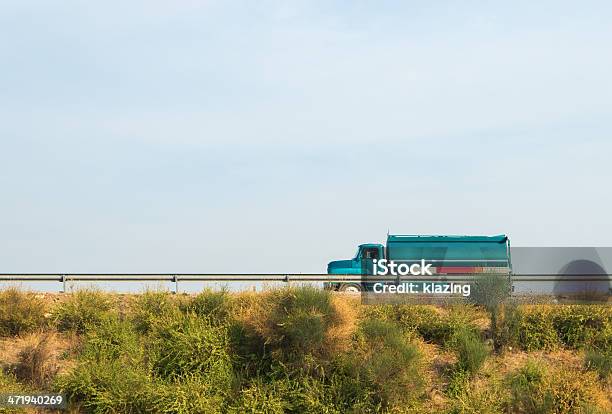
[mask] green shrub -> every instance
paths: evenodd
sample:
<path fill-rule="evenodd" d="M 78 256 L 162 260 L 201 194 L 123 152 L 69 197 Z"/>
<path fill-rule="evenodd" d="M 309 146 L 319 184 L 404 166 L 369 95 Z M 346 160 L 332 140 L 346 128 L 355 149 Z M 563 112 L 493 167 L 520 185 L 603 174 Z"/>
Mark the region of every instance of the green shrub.
<path fill-rule="evenodd" d="M 421 306 L 394 305 L 390 304 L 378 304 L 376 305 L 369 305 L 360 307 L 360 311 L 359 318 L 363 320 L 368 319 L 376 319 L 381 320 L 394 321 L 399 323 L 397 316 L 396 316 L 398 308 L 404 308 L 411 309 L 415 308 L 422 309 L 431 310 L 431 307 Z M 411 324 L 408 328 L 415 328 Z"/>
<path fill-rule="evenodd" d="M 453 387 L 453 381 L 456 385 L 454 386 L 455 392 L 450 394 L 452 398 L 449 405 L 448 414 L 497 414 L 507 412 L 505 409 L 506 395 L 506 391 L 501 382 L 495 377 L 490 379 L 485 386 L 469 380 L 469 375 L 464 371 L 455 371 L 455 376 L 451 378 L 448 394 Z M 424 411 L 427 412 L 436 412 L 434 411 Z"/>
<path fill-rule="evenodd" d="M 144 346 L 140 337 L 129 322 L 121 319 L 115 314 L 101 314 L 95 324 L 87 323 L 82 345 L 74 368 L 56 379 L 56 388 L 66 394 L 73 406 L 82 408 L 87 412 L 101 413 L 132 412 L 152 412 L 152 404 L 149 398 L 151 386 L 151 377 L 144 350 Z"/>
<path fill-rule="evenodd" d="M 116 304 L 111 295 L 92 289 L 74 291 L 65 301 L 61 303 L 54 309 L 53 314 L 57 327 L 61 331 L 75 331 L 83 334 L 88 326 L 94 327 L 107 316 L 115 311 L 114 307 Z"/>
<path fill-rule="evenodd" d="M 208 318 L 215 323 L 225 323 L 231 315 L 231 298 L 227 290 L 215 291 L 207 289 L 194 297 L 189 301 L 181 306 L 182 310 L 186 312 L 192 312 L 200 316 Z"/>
<path fill-rule="evenodd" d="M 418 334 L 426 341 L 445 346 L 453 337 L 458 330 L 469 330 L 476 333 L 481 330 L 476 324 L 476 320 L 483 318 L 485 315 L 475 307 L 470 305 L 457 305 L 448 307 L 444 313 L 432 306 L 424 305 L 379 305 L 365 307 L 364 318 L 369 319 L 376 319 L 389 321 L 405 332 L 413 332 Z"/>
<path fill-rule="evenodd" d="M 230 413 L 268 413 L 272 414 L 289 412 L 294 413 L 314 413 L 341 414 L 350 411 L 338 408 L 333 400 L 333 394 L 329 392 L 331 388 L 322 380 L 306 376 L 293 378 L 273 378 L 275 379 L 257 377 L 241 390 L 239 397 L 229 410 Z"/>
<path fill-rule="evenodd" d="M 19 384 L 16 378 L 13 373 L 8 373 L 0 369 L 0 389 L 3 392 L 16 392 L 25 390 L 23 384 Z"/>
<path fill-rule="evenodd" d="M 361 323 L 359 334 L 360 340 L 360 350 L 353 355 L 353 365 L 363 380 L 366 388 L 370 388 L 375 400 L 381 403 L 385 407 L 401 405 L 414 400 L 421 394 L 423 381 L 420 371 L 420 355 L 418 349 L 413 345 L 407 342 L 398 326 L 390 322 L 377 320 L 366 320 Z"/>
<path fill-rule="evenodd" d="M 232 413 L 240 414 L 245 413 L 280 414 L 284 413 L 289 409 L 289 405 L 285 398 L 288 392 L 288 387 L 287 380 L 273 381 L 266 381 L 260 378 L 256 378 L 241 390 L 238 398 L 231 406 L 228 411 Z"/>
<path fill-rule="evenodd" d="M 31 390 L 26 389 L 23 385 L 19 384 L 14 376 L 14 375 L 6 373 L 0 369 L 0 393 L 18 393 L 22 394 Z M 9 408 L 9 407 L 0 405 L 0 414 L 19 413 L 26 413 L 25 409 L 15 408 Z"/>
<path fill-rule="evenodd" d="M 472 375 L 476 374 L 485 361 L 489 353 L 486 345 L 481 340 L 479 336 L 468 330 L 460 330 L 453 336 L 452 343 L 458 358 L 457 365 L 457 370 L 465 371 Z"/>
<path fill-rule="evenodd" d="M 275 308 L 270 310 L 271 321 L 276 327 L 277 335 L 271 335 L 270 339 L 274 339 L 283 350 L 301 354 L 314 353 L 318 351 L 325 341 L 325 334 L 328 328 L 332 325 L 335 312 L 329 293 L 307 286 L 300 288 L 291 289 L 284 291 L 277 291 L 273 301 Z"/>
<path fill-rule="evenodd" d="M 452 367 L 448 372 L 448 383 L 446 389 L 446 394 L 451 397 L 458 397 L 467 393 L 469 388 L 470 373 L 466 370 L 461 369 L 457 369 L 457 367 Z"/>
<path fill-rule="evenodd" d="M 586 406 L 593 406 L 595 402 L 595 395 L 598 389 L 596 375 L 589 372 L 582 372 L 578 370 L 572 370 L 556 369 L 549 378 L 547 385 L 553 404 L 553 412 L 558 413 L 582 413 Z"/>
<path fill-rule="evenodd" d="M 519 346 L 526 351 L 543 350 L 551 350 L 562 346 L 571 349 L 589 348 L 612 349 L 612 311 L 609 306 L 587 305 L 528 305 L 516 307 L 507 305 L 500 332 L 500 341 L 505 345 L 511 344 Z"/>
<path fill-rule="evenodd" d="M 86 361 L 99 361 L 123 359 L 131 364 L 133 363 L 138 364 L 144 357 L 144 344 L 142 338 L 138 333 L 130 322 L 121 318 L 115 314 L 108 314 L 101 317 L 96 326 L 91 326 L 84 335 L 84 338 L 79 359 Z"/>
<path fill-rule="evenodd" d="M 138 365 L 129 365 L 122 359 L 105 359 L 100 361 L 92 360 L 81 361 L 70 373 L 58 377 L 56 387 L 67 396 L 72 405 L 84 408 L 86 412 L 101 413 L 131 413 L 154 412 L 154 406 L 150 399 L 151 378 L 146 369 Z"/>
<path fill-rule="evenodd" d="M 131 304 L 131 318 L 136 328 L 139 332 L 146 333 L 150 331 L 155 323 L 166 318 L 168 318 L 178 314 L 179 308 L 172 296 L 169 292 L 161 291 L 147 291 L 134 298 Z"/>
<path fill-rule="evenodd" d="M 458 334 L 466 332 L 479 337 L 481 330 L 471 319 L 471 313 L 464 313 L 466 307 L 463 306 L 451 307 L 447 314 L 429 327 L 425 325 L 420 330 L 424 339 L 430 338 L 431 341 L 447 348 L 454 346 L 454 341 Z"/>
<path fill-rule="evenodd" d="M 270 412 L 275 412 L 272 408 L 278 409 L 283 408 L 281 412 L 304 413 L 326 413 L 330 414 L 357 413 L 369 413 L 382 412 L 382 403 L 373 401 L 379 397 L 361 374 L 355 370 L 355 366 L 347 364 L 343 366 L 337 366 L 330 370 L 324 375 L 315 377 L 304 373 L 288 372 L 283 366 L 275 366 L 273 371 L 265 377 L 257 377 L 244 388 L 242 392 L 243 398 L 248 396 L 249 400 L 241 403 L 242 408 L 235 411 L 240 412 L 246 411 L 244 407 L 252 407 L 253 402 L 262 401 Z M 258 404 L 261 411 L 265 411 L 262 404 Z M 253 406 L 253 412 L 260 412 Z"/>
<path fill-rule="evenodd" d="M 508 382 L 511 395 L 509 406 L 512 412 L 531 413 L 535 414 L 540 413 L 549 413 L 553 406 L 552 396 L 548 391 L 541 391 L 545 385 L 545 371 L 542 366 L 533 361 L 528 361 L 525 365 L 509 376 Z"/>
<path fill-rule="evenodd" d="M 151 412 L 181 414 L 189 414 L 193 413 L 208 414 L 215 414 L 224 412 L 223 409 L 227 404 L 223 395 L 217 392 L 216 385 L 210 379 L 205 376 L 197 375 L 188 375 L 173 381 L 165 382 L 157 382 L 151 387 L 146 399 L 150 401 L 153 408 Z"/>
<path fill-rule="evenodd" d="M 208 321 L 193 314 L 184 314 L 157 326 L 155 332 L 155 345 L 154 370 L 162 377 L 168 379 L 175 379 L 182 376 L 193 374 L 206 375 L 221 390 L 229 389 L 233 380 L 232 362 L 228 353 L 229 349 L 227 329 L 222 326 L 213 325 Z"/>
<path fill-rule="evenodd" d="M 28 292 L 23 292 L 15 288 L 10 288 L 0 292 L 0 337 L 17 335 L 44 327 L 46 325 L 45 312 L 45 305 L 34 293 Z"/>
<path fill-rule="evenodd" d="M 499 306 L 503 303 L 510 297 L 512 284 L 508 275 L 488 274 L 482 274 L 475 277 L 469 298 L 472 303 L 482 306 L 494 316 L 498 310 Z"/>
<path fill-rule="evenodd" d="M 220 413 L 227 404 L 222 393 L 220 393 L 213 379 L 200 375 L 189 375 L 169 381 L 163 381 L 154 377 L 141 365 L 126 366 L 122 361 L 92 362 L 88 364 L 81 364 L 67 376 L 61 377 L 57 387 L 67 395 L 73 406 L 82 407 L 86 412 L 101 413 L 172 413 L 181 414 L 198 413 L 207 414 Z"/>
<path fill-rule="evenodd" d="M 366 410 L 371 406 L 363 404 L 363 396 L 353 399 L 347 398 L 347 395 L 338 395 L 337 388 L 339 376 L 333 374 L 332 377 L 324 379 L 307 376 L 298 377 L 289 382 L 286 392 L 285 401 L 287 401 L 288 411 L 299 413 L 315 413 L 338 414 L 349 412 L 374 412 L 374 410 Z"/>
<path fill-rule="evenodd" d="M 362 338 L 367 344 L 376 348 L 389 347 L 403 351 L 407 351 L 407 355 L 409 354 L 408 360 L 412 360 L 415 355 L 413 347 L 408 347 L 404 335 L 397 325 L 391 322 L 372 319 L 366 319 L 361 323 L 359 332 Z"/>
<path fill-rule="evenodd" d="M 224 393 L 228 392 L 231 376 L 231 366 L 223 347 L 225 339 L 220 327 L 210 327 L 208 322 L 193 315 L 183 315 L 179 313 L 154 326 L 150 336 L 143 338 L 133 324 L 115 314 L 105 315 L 94 325 L 89 325 L 84 335 L 82 347 L 76 368 L 57 379 L 57 386 L 69 396 L 72 402 L 91 412 L 113 413 L 117 412 L 216 413 L 224 406 Z"/>
<path fill-rule="evenodd" d="M 470 380 L 480 369 L 487 357 L 489 352 L 485 344 L 481 341 L 479 336 L 472 331 L 468 330 L 458 330 L 449 342 L 453 347 L 457 356 L 457 363 L 448 369 L 447 373 L 448 377 L 448 383 L 446 387 L 446 394 L 450 397 L 454 398 L 459 405 L 455 404 L 452 407 L 451 412 L 478 412 L 481 408 L 486 406 L 487 410 L 481 412 L 490 412 L 490 400 L 472 388 Z"/>
<path fill-rule="evenodd" d="M 490 320 L 490 331 L 492 336 L 494 349 L 498 351 L 502 349 L 504 344 L 504 337 L 502 328 L 503 308 L 510 297 L 512 284 L 509 275 L 489 274 L 483 274 L 476 276 L 474 281 L 469 299 L 474 304 L 483 306 L 489 314 Z"/>
<path fill-rule="evenodd" d="M 358 369 L 355 369 L 355 360 L 353 358 L 351 363 L 336 367 L 326 378 L 326 387 L 322 392 L 329 402 L 327 406 L 332 407 L 341 413 L 350 412 L 359 413 L 380 412 L 382 408 L 381 396 L 377 389 L 370 384 L 364 383 L 365 377 L 360 374 Z M 328 408 L 329 413 L 334 411 Z M 306 388 L 309 392 L 310 387 Z"/>
<path fill-rule="evenodd" d="M 265 341 L 256 331 L 242 321 L 233 321 L 228 327 L 229 347 L 233 356 L 234 369 L 240 375 L 248 378 L 256 375 L 261 372 L 266 372 L 270 370 L 272 361 L 270 354 L 267 351 Z"/>
<path fill-rule="evenodd" d="M 596 349 L 593 349 L 586 352 L 585 357 L 585 366 L 587 369 L 596 371 L 601 379 L 604 380 L 608 379 L 612 374 L 612 351 L 608 350 L 604 351 Z"/>
<path fill-rule="evenodd" d="M 519 346 L 526 351 L 541 350 L 551 350 L 562 346 L 571 349 L 589 348 L 612 349 L 612 310 L 608 306 L 588 305 L 531 305 L 517 307 L 507 306 L 502 328 L 502 335 L 504 344 L 511 344 Z"/>
<path fill-rule="evenodd" d="M 603 352 L 612 352 L 612 323 L 608 324 L 601 331 L 594 333 L 589 343 L 586 347 L 599 350 Z"/>
<path fill-rule="evenodd" d="M 241 342 L 234 348 L 251 352 L 260 350 L 264 352 L 259 358 L 270 358 L 297 368 L 319 369 L 316 365 L 348 346 L 351 334 L 350 325 L 342 308 L 336 307 L 330 293 L 311 286 L 303 286 L 272 291 L 243 311 L 234 332 L 246 333 L 246 337 L 252 340 L 251 344 Z M 305 364 L 307 360 L 315 364 Z"/>
<path fill-rule="evenodd" d="M 573 349 L 580 349 L 588 346 L 596 339 L 599 333 L 607 331 L 610 335 L 610 327 L 612 327 L 612 313 L 608 306 L 586 305 L 571 305 L 567 306 L 559 306 L 555 307 L 552 317 L 552 322 L 555 329 L 561 342 L 565 347 Z"/>
<path fill-rule="evenodd" d="M 521 348 L 528 352 L 536 350 L 551 350 L 560 347 L 560 341 L 557 332 L 553 326 L 552 319 L 554 308 L 544 305 L 535 305 L 533 306 L 527 306 L 519 308 L 515 317 L 515 326 L 513 330 L 518 337 L 514 340 Z"/>
<path fill-rule="evenodd" d="M 151 408 L 147 398 L 150 382 L 149 370 L 145 362 L 144 344 L 132 325 L 127 321 L 120 319 L 117 314 L 105 313 L 99 315 L 94 324 L 90 324 L 94 319 L 89 319 L 80 326 L 86 327 L 80 354 L 77 358 L 77 364 L 73 370 L 57 378 L 57 387 L 68 396 L 72 403 L 85 409 L 90 412 L 102 413 L 123 412 L 144 412 Z"/>
<path fill-rule="evenodd" d="M 596 408 L 595 404 L 598 388 L 595 377 L 586 373 L 574 370 L 560 369 L 548 370 L 533 361 L 529 361 L 522 368 L 509 375 L 508 382 L 511 393 L 508 409 L 512 412 L 539 413 L 583 413 L 586 407 Z"/>
<path fill-rule="evenodd" d="M 503 306 L 498 319 L 496 331 L 494 335 L 496 350 L 500 350 L 511 347 L 521 348 L 520 340 L 521 330 L 522 314 L 516 304 L 509 302 Z"/>
<path fill-rule="evenodd" d="M 438 310 L 431 306 L 413 305 L 388 305 L 392 307 L 390 314 L 390 318 L 382 319 L 395 322 L 398 327 L 407 332 L 414 332 L 423 337 L 426 341 L 430 341 L 442 344 L 448 333 L 451 329 L 447 329 L 448 325 L 444 321 Z"/>

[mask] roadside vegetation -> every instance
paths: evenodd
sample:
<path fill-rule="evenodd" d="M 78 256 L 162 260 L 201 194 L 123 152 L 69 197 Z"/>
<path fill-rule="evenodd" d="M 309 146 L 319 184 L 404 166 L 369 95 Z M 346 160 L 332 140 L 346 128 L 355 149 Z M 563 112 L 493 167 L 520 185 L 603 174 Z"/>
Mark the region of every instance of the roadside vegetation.
<path fill-rule="evenodd" d="M 228 292 L 205 291 L 197 295 L 176 295 L 150 290 L 139 295 L 116 295 L 88 289 L 66 295 L 38 295 L 13 289 L 0 292 L 0 392 L 62 391 L 69 398 L 69 413 L 532 413 L 612 413 L 612 308 L 606 305 L 516 305 L 494 302 L 439 307 L 426 305 L 360 305 L 359 298 L 337 295 L 306 286 L 256 293 L 233 294 Z"/>

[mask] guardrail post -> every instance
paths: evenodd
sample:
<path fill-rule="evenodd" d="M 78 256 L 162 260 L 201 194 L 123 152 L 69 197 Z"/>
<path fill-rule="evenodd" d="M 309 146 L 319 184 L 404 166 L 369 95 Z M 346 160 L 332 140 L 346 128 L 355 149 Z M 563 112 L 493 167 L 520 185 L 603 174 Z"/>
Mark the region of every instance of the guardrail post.
<path fill-rule="evenodd" d="M 174 275 L 175 288 L 175 292 L 173 293 L 178 294 L 179 292 L 179 279 L 178 275 Z"/>
<path fill-rule="evenodd" d="M 287 287 L 290 287 L 290 277 L 287 273 L 285 276 L 285 280 L 287 284 Z"/>
<path fill-rule="evenodd" d="M 63 273 L 61 276 L 62 288 L 62 293 L 66 293 L 66 277 Z"/>

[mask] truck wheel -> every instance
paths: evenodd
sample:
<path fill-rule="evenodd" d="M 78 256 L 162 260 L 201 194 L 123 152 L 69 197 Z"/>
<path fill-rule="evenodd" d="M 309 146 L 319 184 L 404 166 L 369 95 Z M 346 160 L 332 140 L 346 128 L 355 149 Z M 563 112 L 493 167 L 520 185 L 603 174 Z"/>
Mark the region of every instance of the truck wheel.
<path fill-rule="evenodd" d="M 341 292 L 350 293 L 359 293 L 363 290 L 362 289 L 361 285 L 357 284 L 349 283 L 351 284 L 343 284 L 337 289 Z"/>

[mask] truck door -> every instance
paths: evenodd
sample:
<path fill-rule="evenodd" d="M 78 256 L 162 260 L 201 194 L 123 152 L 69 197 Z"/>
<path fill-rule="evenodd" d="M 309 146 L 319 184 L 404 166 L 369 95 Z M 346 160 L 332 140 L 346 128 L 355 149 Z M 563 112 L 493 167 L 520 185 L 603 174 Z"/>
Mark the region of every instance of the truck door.
<path fill-rule="evenodd" d="M 376 260 L 380 259 L 380 255 L 379 248 L 375 247 L 367 247 L 363 248 L 361 256 L 362 268 L 362 274 L 373 274 L 373 260 L 376 259 Z"/>

